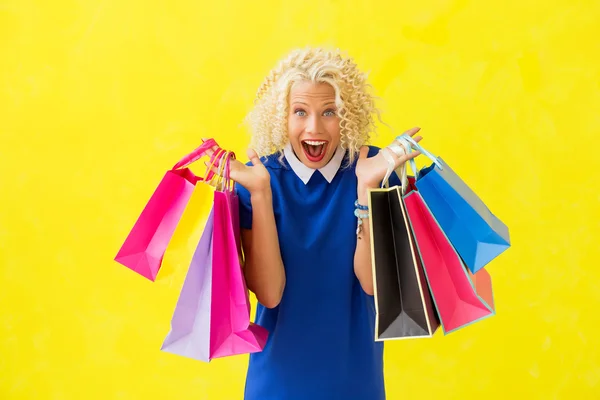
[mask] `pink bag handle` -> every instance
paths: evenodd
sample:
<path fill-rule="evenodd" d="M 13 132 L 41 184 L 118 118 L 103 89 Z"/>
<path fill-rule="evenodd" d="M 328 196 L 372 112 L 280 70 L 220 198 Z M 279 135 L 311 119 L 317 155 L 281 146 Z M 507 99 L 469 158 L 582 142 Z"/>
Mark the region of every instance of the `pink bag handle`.
<path fill-rule="evenodd" d="M 208 166 L 205 173 L 204 177 L 198 179 L 213 186 L 217 185 L 213 183 L 213 179 L 217 176 L 214 172 L 212 172 L 213 167 L 217 166 L 221 163 L 221 159 L 226 153 L 226 151 L 220 148 L 214 152 L 211 158 Z"/>
<path fill-rule="evenodd" d="M 225 154 L 225 150 L 224 150 L 219 147 L 217 151 L 214 152 L 210 159 L 210 164 L 214 166 L 218 167 L 222 164 L 220 164 L 221 160 Z M 206 180 L 212 180 L 212 179 L 215 174 L 212 170 L 212 168 L 209 168 L 205 177 Z M 218 157 L 219 158 L 218 162 L 215 163 L 215 159 Z"/>
<path fill-rule="evenodd" d="M 229 177 L 230 161 L 233 157 L 235 160 L 235 154 L 230 151 L 226 151 L 221 155 L 219 162 L 219 167 L 217 173 L 215 174 L 218 178 L 218 182 L 215 186 L 218 191 L 223 191 L 227 190 L 230 191 L 231 185 L 230 179 Z"/>
<path fill-rule="evenodd" d="M 235 153 L 231 151 L 226 151 L 220 148 L 211 158 L 210 165 L 203 180 L 208 182 L 220 191 L 226 190 L 231 191 L 232 187 L 232 181 L 230 178 L 230 162 L 232 159 L 236 159 Z M 216 167 L 217 173 L 213 172 L 213 167 Z"/>
<path fill-rule="evenodd" d="M 224 185 L 223 186 L 223 190 L 232 191 L 232 181 L 230 178 L 230 164 L 231 160 L 236 158 L 234 152 L 228 152 L 226 156 L 224 161 L 223 176 Z"/>
<path fill-rule="evenodd" d="M 182 158 L 172 169 L 174 170 L 177 169 L 184 168 L 201 158 L 205 153 L 213 147 L 218 145 L 215 140 L 211 138 L 204 142 L 200 146 L 190 153 Z"/>

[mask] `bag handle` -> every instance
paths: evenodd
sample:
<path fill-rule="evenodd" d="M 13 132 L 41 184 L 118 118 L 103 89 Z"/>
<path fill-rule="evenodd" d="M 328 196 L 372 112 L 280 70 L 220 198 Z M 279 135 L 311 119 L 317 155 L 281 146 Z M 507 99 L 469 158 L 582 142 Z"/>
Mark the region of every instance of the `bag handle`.
<path fill-rule="evenodd" d="M 426 150 L 421 147 L 412 137 L 406 134 L 403 134 L 394 140 L 399 143 L 393 146 L 398 147 L 398 152 L 402 152 L 405 155 L 410 155 L 415 149 L 428 156 L 441 170 L 443 166 L 438 159 Z M 401 181 L 401 194 L 405 195 L 409 187 L 406 162 L 405 162 L 395 170 Z M 382 152 L 382 153 L 388 162 L 388 170 L 386 171 L 386 175 L 382 183 L 381 187 L 389 188 L 389 184 L 388 180 L 394 170 L 395 161 L 389 152 Z M 408 162 L 417 180 L 419 171 L 414 158 L 412 158 Z"/>
<path fill-rule="evenodd" d="M 396 163 L 394 158 L 391 154 L 392 151 L 399 156 L 401 152 L 401 156 L 405 155 L 410 154 L 410 148 L 411 146 L 409 142 L 402 139 L 397 138 L 396 140 L 398 144 L 394 143 L 384 149 L 381 149 L 380 151 L 388 163 L 388 168 L 385 176 L 382 181 L 381 188 L 386 187 L 384 188 L 389 188 L 389 179 L 391 175 L 394 170 L 395 163 Z M 400 177 L 403 189 L 404 187 L 406 181 L 407 183 L 407 173 L 405 165 L 407 163 L 403 163 L 395 170 L 396 174 Z"/>
<path fill-rule="evenodd" d="M 231 178 L 230 179 L 231 163 L 231 159 L 235 160 L 236 158 L 235 154 L 234 152 L 230 152 L 226 160 L 226 165 L 224 171 L 225 189 L 231 192 L 233 189 L 233 182 Z"/>
<path fill-rule="evenodd" d="M 215 140 L 211 138 L 202 143 L 202 144 L 193 151 L 187 155 L 182 158 L 178 163 L 174 165 L 173 170 L 187 167 L 188 166 L 199 159 L 209 150 L 213 147 L 218 145 Z"/>
<path fill-rule="evenodd" d="M 401 195 L 405 195 L 407 191 L 409 186 L 407 172 L 407 167 L 405 162 L 402 167 L 401 186 Z M 403 146 L 406 151 L 406 154 L 409 155 L 411 154 L 413 150 L 410 142 L 406 138 L 401 136 L 401 137 L 397 139 Z M 412 170 L 415 175 L 415 179 L 418 172 L 416 165 L 415 159 L 413 158 L 409 160 L 409 162 Z M 411 136 L 405 135 L 409 137 Z"/>
<path fill-rule="evenodd" d="M 408 151 L 414 150 L 419 151 L 428 158 L 441 170 L 444 168 L 442 164 L 437 157 L 417 143 L 411 136 L 407 134 L 402 134 L 395 139 L 398 141 L 404 141 L 408 143 L 411 150 Z M 418 174 L 418 170 L 416 168 L 416 164 L 412 158 L 411 162 L 411 166 L 415 173 L 416 178 Z"/>
<path fill-rule="evenodd" d="M 218 173 L 218 175 L 222 178 L 221 183 L 219 190 L 224 191 L 232 191 L 232 181 L 230 177 L 230 165 L 231 159 L 235 159 L 235 153 L 231 151 L 227 151 L 225 155 L 221 158 L 221 164 Z"/>
<path fill-rule="evenodd" d="M 220 161 L 225 153 L 225 150 L 220 148 L 216 151 L 215 151 L 207 168 L 204 177 L 199 180 L 203 181 L 212 186 L 216 186 L 216 183 L 213 182 L 216 176 L 218 179 L 218 175 L 212 172 L 212 170 L 216 163 Z"/>
<path fill-rule="evenodd" d="M 221 159 L 224 154 L 225 150 L 224 150 L 219 147 L 218 146 L 218 150 L 213 153 L 210 159 L 211 167 L 207 171 L 207 179 L 212 180 L 215 174 L 212 167 L 215 165 L 215 161 L 218 159 L 218 163 L 216 165 L 219 165 Z"/>

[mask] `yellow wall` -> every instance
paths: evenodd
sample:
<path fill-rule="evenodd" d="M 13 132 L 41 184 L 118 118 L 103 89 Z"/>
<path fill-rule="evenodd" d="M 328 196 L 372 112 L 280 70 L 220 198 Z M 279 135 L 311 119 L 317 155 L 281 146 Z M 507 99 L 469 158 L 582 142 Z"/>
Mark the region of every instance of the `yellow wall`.
<path fill-rule="evenodd" d="M 490 265 L 499 315 L 445 337 L 389 343 L 386 354 L 386 374 L 389 399 L 417 399 L 424 391 L 438 398 L 477 398 L 482 395 L 516 399 L 600 399 L 600 358 L 596 328 L 600 306 L 599 230 L 598 137 L 600 133 L 600 1 L 491 1 L 443 0 L 370 2 L 366 1 L 262 2 L 150 1 L 1 0 L 0 11 L 0 399 L 240 399 L 247 357 L 217 360 L 208 365 L 159 351 L 185 271 L 178 271 L 174 281 L 149 282 L 112 261 L 115 254 L 166 169 L 196 146 L 200 136 L 213 136 L 243 157 L 248 140 L 240 123 L 262 78 L 277 59 L 296 46 L 326 44 L 344 47 L 371 76 L 387 120 L 397 131 L 420 125 L 428 148 L 449 162 L 511 228 L 513 247 Z M 376 144 L 385 144 L 393 135 L 384 127 Z"/>

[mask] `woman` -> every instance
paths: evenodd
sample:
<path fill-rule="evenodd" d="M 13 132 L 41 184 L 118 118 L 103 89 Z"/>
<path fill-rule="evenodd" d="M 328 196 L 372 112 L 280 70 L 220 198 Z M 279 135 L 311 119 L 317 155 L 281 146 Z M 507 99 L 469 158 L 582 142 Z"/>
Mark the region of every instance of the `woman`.
<path fill-rule="evenodd" d="M 373 279 L 371 265 L 367 191 L 380 185 L 391 162 L 394 169 L 420 153 L 414 151 L 408 158 L 395 146 L 382 150 L 365 145 L 375 128 L 373 117 L 377 112 L 365 79 L 352 60 L 335 51 L 310 49 L 293 52 L 272 71 L 259 89 L 255 106 L 248 118 L 252 133 L 252 149 L 248 150 L 249 163 L 245 165 L 236 161 L 231 164 L 231 179 L 235 181 L 240 201 L 240 220 L 245 261 L 244 269 L 248 287 L 256 296 L 259 303 L 255 321 L 269 330 L 270 336 L 264 351 L 250 355 L 245 392 L 246 400 L 298 400 L 339 399 L 376 400 L 385 398 L 383 374 L 383 344 L 374 341 L 374 320 Z M 400 184 L 396 175 L 392 175 L 390 185 Z M 417 132 L 416 128 L 407 132 L 412 136 Z"/>

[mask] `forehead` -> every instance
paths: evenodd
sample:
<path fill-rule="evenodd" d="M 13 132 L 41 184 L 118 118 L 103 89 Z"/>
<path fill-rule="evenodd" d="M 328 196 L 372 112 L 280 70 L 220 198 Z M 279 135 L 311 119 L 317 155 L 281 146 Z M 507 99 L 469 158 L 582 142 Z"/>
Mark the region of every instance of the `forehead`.
<path fill-rule="evenodd" d="M 306 81 L 302 81 L 294 84 L 290 91 L 290 101 L 305 101 L 309 100 L 318 101 L 331 101 L 335 100 L 335 91 L 333 87 L 326 83 L 317 83 Z"/>

